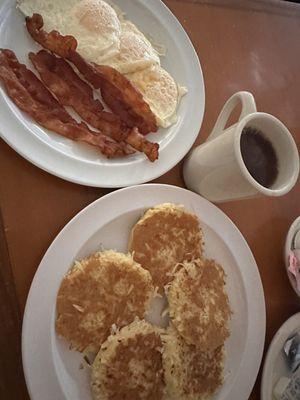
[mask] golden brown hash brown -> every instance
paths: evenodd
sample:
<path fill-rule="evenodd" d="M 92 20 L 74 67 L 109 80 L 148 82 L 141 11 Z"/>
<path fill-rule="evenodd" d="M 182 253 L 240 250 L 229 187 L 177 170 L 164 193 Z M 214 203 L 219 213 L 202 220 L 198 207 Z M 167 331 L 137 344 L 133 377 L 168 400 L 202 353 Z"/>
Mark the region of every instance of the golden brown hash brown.
<path fill-rule="evenodd" d="M 131 325 L 127 326 L 115 335 L 110 336 L 107 341 L 103 344 L 92 366 L 91 385 L 94 400 L 159 400 L 163 399 L 165 391 L 162 362 L 162 343 L 159 330 L 148 323 L 144 321 L 135 321 Z"/>
<path fill-rule="evenodd" d="M 204 400 L 211 399 L 215 391 L 222 385 L 223 379 L 224 351 L 224 346 L 220 346 L 213 350 L 205 352 L 198 348 L 192 345 L 188 345 L 178 333 L 174 327 L 170 326 L 166 334 L 162 335 L 164 344 L 163 363 L 165 374 L 165 378 L 168 394 L 172 400 Z"/>
<path fill-rule="evenodd" d="M 132 229 L 131 236 L 129 243 L 129 251 L 132 252 L 134 259 L 138 262 L 151 273 L 154 284 L 162 292 L 165 285 L 172 280 L 172 273 L 176 264 L 188 260 L 192 260 L 201 256 L 203 251 L 203 237 L 197 216 L 189 212 L 182 206 L 169 203 L 165 203 L 154 207 L 148 210 Z"/>
<path fill-rule="evenodd" d="M 115 252 L 111 250 L 97 253 L 80 262 L 76 262 L 74 266 L 62 281 L 57 298 L 57 309 L 56 330 L 58 334 L 66 338 L 74 348 L 80 351 L 88 350 L 97 352 L 100 346 L 110 333 L 112 325 L 122 327 L 132 322 L 136 316 L 143 318 L 153 293 L 153 287 L 150 274 L 127 255 Z"/>
<path fill-rule="evenodd" d="M 175 275 L 174 279 L 170 284 L 167 294 L 169 306 L 170 317 L 176 329 L 188 344 L 192 344 L 204 351 L 210 351 L 222 345 L 229 335 L 229 329 L 228 325 L 231 312 L 228 297 L 225 291 L 225 274 L 223 268 L 213 260 L 205 260 L 199 259 L 191 262 L 183 263 L 182 267 Z"/>

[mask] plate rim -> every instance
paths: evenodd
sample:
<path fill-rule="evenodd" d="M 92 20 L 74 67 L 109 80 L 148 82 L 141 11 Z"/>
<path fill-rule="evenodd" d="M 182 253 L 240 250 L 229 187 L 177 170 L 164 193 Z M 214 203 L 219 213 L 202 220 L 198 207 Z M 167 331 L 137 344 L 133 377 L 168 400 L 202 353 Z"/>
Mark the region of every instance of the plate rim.
<path fill-rule="evenodd" d="M 205 87 L 202 69 L 198 55 L 189 36 L 179 21 L 169 8 L 160 0 L 138 0 L 148 9 L 157 9 L 162 17 L 171 21 L 172 30 L 177 31 L 182 42 L 181 47 L 188 57 L 191 68 L 198 72 L 194 74 L 194 88 L 204 96 L 193 110 L 193 118 L 189 118 L 190 113 L 186 113 L 181 119 L 176 133 L 169 139 L 172 143 L 167 143 L 165 148 L 161 150 L 160 157 L 156 162 L 152 163 L 145 158 L 131 162 L 128 158 L 128 163 L 122 164 L 107 164 L 103 163 L 90 165 L 89 160 L 79 160 L 46 143 L 39 137 L 30 132 L 11 110 L 7 104 L 7 98 L 0 96 L 0 136 L 8 145 L 29 162 L 41 169 L 55 176 L 68 181 L 86 186 L 108 188 L 115 188 L 126 187 L 151 181 L 165 174 L 181 161 L 189 151 L 199 135 L 203 120 L 205 108 Z M 0 7 L 0 17 L 8 7 L 16 7 L 14 2 L 12 6 L 11 0 L 6 0 Z M 180 140 L 180 133 L 183 129 L 193 133 Z M 133 173 L 136 169 L 136 165 L 143 170 L 137 178 Z M 119 176 L 117 171 L 124 171 L 124 167 L 128 169 L 128 174 Z M 190 106 L 197 102 L 191 96 Z M 172 146 L 176 147 L 176 152 L 170 150 Z"/>
<path fill-rule="evenodd" d="M 55 250 L 60 241 L 64 241 L 64 235 L 72 230 L 79 222 L 83 230 L 83 220 L 87 219 L 93 225 L 92 214 L 103 203 L 110 203 L 115 196 L 117 202 L 129 193 L 133 201 L 125 205 L 120 202 L 122 206 L 122 213 L 112 211 L 116 218 L 124 213 L 124 207 L 127 212 L 139 206 L 145 208 L 162 201 L 159 199 L 167 193 L 168 197 L 172 202 L 172 195 L 179 196 L 185 201 L 192 199 L 201 203 L 201 205 L 215 214 L 215 219 L 221 219 L 228 227 L 230 238 L 223 241 L 238 240 L 239 246 L 238 253 L 244 257 L 243 270 L 247 269 L 250 280 L 245 282 L 247 286 L 247 306 L 253 312 L 248 314 L 248 326 L 245 353 L 249 356 L 242 358 L 238 374 L 244 379 L 236 379 L 231 388 L 230 392 L 226 394 L 226 400 L 246 400 L 250 394 L 257 377 L 263 353 L 265 337 L 266 321 L 265 299 L 258 267 L 251 251 L 244 237 L 227 215 L 216 206 L 200 196 L 186 189 L 164 184 L 147 184 L 117 190 L 98 199 L 83 209 L 69 221 L 56 237 L 46 252 L 34 276 L 28 296 L 24 313 L 22 331 L 22 356 L 24 373 L 27 386 L 32 400 L 39 400 L 38 395 L 33 394 L 32 371 L 29 367 L 31 363 L 31 349 L 28 339 L 31 335 L 30 322 L 36 301 L 33 296 L 37 296 L 39 282 L 43 277 L 47 267 L 47 260 Z M 37 298 L 40 308 L 45 300 Z M 249 305 L 250 284 L 254 285 L 251 289 L 251 301 Z M 46 335 L 51 342 L 50 332 L 46 331 Z M 88 239 L 81 237 L 81 243 Z M 256 318 L 250 318 L 256 312 Z M 257 353 L 253 358 L 253 351 Z M 245 369 L 245 362 L 249 364 Z M 93 236 L 91 231 L 89 237 Z M 106 223 L 101 223 L 100 226 Z"/>
<path fill-rule="evenodd" d="M 261 400 L 270 400 L 270 397 L 268 397 L 269 382 L 272 380 L 272 376 L 274 368 L 273 367 L 271 373 L 268 366 L 273 363 L 275 359 L 279 353 L 279 348 L 283 346 L 284 342 L 287 340 L 290 335 L 292 330 L 300 326 L 300 312 L 298 312 L 289 317 L 278 329 L 273 337 L 268 349 L 264 362 L 262 374 L 261 387 L 260 393 L 261 397 Z M 276 356 L 275 352 L 276 350 Z"/>

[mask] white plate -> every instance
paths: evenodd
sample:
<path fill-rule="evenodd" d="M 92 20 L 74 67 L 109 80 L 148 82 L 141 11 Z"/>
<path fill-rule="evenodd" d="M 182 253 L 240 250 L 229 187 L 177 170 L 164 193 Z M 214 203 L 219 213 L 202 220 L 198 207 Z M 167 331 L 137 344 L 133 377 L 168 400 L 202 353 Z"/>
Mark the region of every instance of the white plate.
<path fill-rule="evenodd" d="M 296 332 L 300 333 L 300 313 L 297 313 L 288 319 L 280 328 L 275 335 L 271 343 L 266 356 L 263 369 L 261 388 L 261 400 L 273 400 L 273 389 L 278 380 L 281 376 L 285 376 L 289 377 L 291 374 L 288 369 L 287 366 L 283 351 L 282 351 L 284 344 L 289 337 L 293 336 Z"/>
<path fill-rule="evenodd" d="M 262 356 L 265 334 L 265 306 L 263 290 L 258 270 L 252 254 L 244 238 L 229 218 L 214 205 L 192 192 L 172 186 L 148 184 L 119 190 L 103 197 L 86 208 L 70 221 L 54 241 L 44 256 L 33 281 L 27 301 L 23 322 L 22 343 L 23 366 L 28 389 L 32 400 L 90 400 L 88 371 L 78 369 L 83 356 L 78 353 L 69 350 L 66 342 L 56 336 L 54 323 L 56 296 L 61 280 L 73 262 L 99 249 L 101 244 L 106 248 L 112 248 L 121 251 L 126 251 L 129 232 L 144 210 L 156 204 L 167 202 L 179 203 L 198 215 L 204 232 L 206 257 L 214 258 L 222 264 L 227 274 L 227 289 L 231 306 L 234 312 L 231 322 L 231 335 L 226 344 L 227 352 L 225 371 L 225 383 L 215 398 L 219 400 L 247 400 L 255 381 Z"/>
<path fill-rule="evenodd" d="M 158 142 L 160 146 L 159 160 L 154 163 L 149 162 L 143 154 L 138 153 L 131 156 L 113 160 L 108 160 L 95 149 L 88 145 L 72 141 L 38 126 L 32 119 L 20 111 L 6 95 L 0 82 L 0 129 L 2 138 L 21 155 L 34 164 L 48 172 L 67 180 L 89 186 L 106 187 L 123 187 L 143 183 L 154 179 L 164 174 L 178 163 L 189 150 L 197 137 L 202 121 L 204 110 L 204 85 L 202 73 L 198 57 L 189 38 L 176 18 L 160 0 L 117 0 L 113 2 L 119 6 L 127 15 L 146 35 L 150 35 L 155 41 L 166 46 L 167 54 L 162 60 L 162 64 L 174 77 L 178 83 L 187 87 L 188 92 L 182 100 L 178 110 L 179 118 L 176 124 L 167 129 L 160 129 L 158 133 L 146 136 L 149 140 Z M 24 25 L 24 17 L 15 7 L 15 1 L 5 0 L 0 8 L 0 48 L 10 48 L 15 52 L 20 61 L 30 66 L 27 56 L 29 51 L 37 51 L 39 47 L 28 34 Z"/>

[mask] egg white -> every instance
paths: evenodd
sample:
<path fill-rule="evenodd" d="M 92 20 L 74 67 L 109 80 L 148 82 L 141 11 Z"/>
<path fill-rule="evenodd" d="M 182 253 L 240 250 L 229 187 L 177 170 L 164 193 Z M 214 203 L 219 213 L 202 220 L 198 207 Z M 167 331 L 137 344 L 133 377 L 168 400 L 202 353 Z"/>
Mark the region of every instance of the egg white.
<path fill-rule="evenodd" d="M 139 70 L 142 70 L 154 64 L 160 65 L 160 59 L 158 54 L 149 41 L 135 25 L 129 21 L 125 21 L 121 23 L 122 32 L 120 40 L 120 48 L 118 53 L 113 57 L 106 59 L 104 63 L 113 67 L 123 74 L 132 73 Z"/>
<path fill-rule="evenodd" d="M 159 65 L 152 65 L 151 67 L 128 75 L 127 76 L 132 83 L 142 94 L 144 99 L 149 105 L 157 120 L 159 126 L 166 128 L 175 123 L 178 118 L 176 111 L 181 97 L 186 93 L 186 89 L 178 86 L 171 75 Z"/>

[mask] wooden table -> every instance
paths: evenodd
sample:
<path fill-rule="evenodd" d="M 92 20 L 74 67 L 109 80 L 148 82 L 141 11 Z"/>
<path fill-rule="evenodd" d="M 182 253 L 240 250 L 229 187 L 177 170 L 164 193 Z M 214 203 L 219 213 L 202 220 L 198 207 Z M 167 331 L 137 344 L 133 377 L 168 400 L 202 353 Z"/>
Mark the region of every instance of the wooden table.
<path fill-rule="evenodd" d="M 212 0 L 166 0 L 166 3 L 178 18 L 190 36 L 199 55 L 204 75 L 206 90 L 206 108 L 201 131 L 196 144 L 202 143 L 211 130 L 221 107 L 229 96 L 239 90 L 249 90 L 254 94 L 259 109 L 273 114 L 283 121 L 293 134 L 298 146 L 300 141 L 300 49 L 299 45 L 300 27 L 300 5 L 282 1 Z M 20 346 L 21 322 L 27 295 L 35 272 L 46 250 L 60 230 L 76 213 L 96 199 L 106 194 L 109 190 L 84 187 L 67 182 L 41 171 L 22 158 L 2 141 L 0 141 L 0 372 L 0 399 L 11 400 L 28 399 L 22 372 Z M 283 266 L 283 247 L 286 234 L 291 223 L 300 213 L 300 187 L 299 182 L 289 194 L 281 198 L 264 198 L 220 204 L 220 208 L 231 218 L 245 237 L 257 261 L 265 292 L 267 315 L 266 349 L 276 331 L 285 320 L 299 310 L 300 302 L 290 287 Z M 181 176 L 182 162 L 155 182 L 184 186 Z M 259 399 L 260 375 L 249 399 Z"/>

